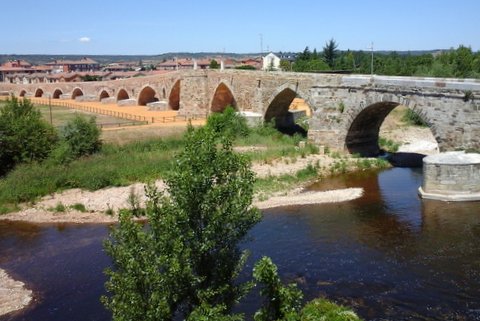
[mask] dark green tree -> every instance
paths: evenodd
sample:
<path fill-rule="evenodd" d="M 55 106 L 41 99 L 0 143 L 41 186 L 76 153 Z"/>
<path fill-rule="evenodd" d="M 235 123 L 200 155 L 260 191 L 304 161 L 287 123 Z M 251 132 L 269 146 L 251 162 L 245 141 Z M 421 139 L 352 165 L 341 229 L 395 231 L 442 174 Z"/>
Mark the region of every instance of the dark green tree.
<path fill-rule="evenodd" d="M 171 320 L 175 314 L 187 318 L 193 312 L 198 315 L 227 314 L 232 306 L 249 290 L 251 284 L 235 282 L 247 255 L 237 247 L 248 231 L 260 220 L 260 212 L 252 206 L 254 176 L 246 157 L 233 152 L 231 141 L 206 128 L 194 130 L 190 127 L 185 138 L 185 149 L 176 159 L 171 173 L 166 180 L 168 196 L 153 189 L 148 190 L 148 202 L 146 211 L 149 227 L 145 229 L 142 224 L 134 221 L 131 211 L 121 212 L 119 226 L 112 230 L 111 239 L 105 243 L 106 252 L 112 257 L 114 267 L 106 272 L 109 277 L 106 287 L 111 296 L 102 299 L 107 308 L 113 311 L 113 320 Z"/>
<path fill-rule="evenodd" d="M 218 69 L 220 68 L 220 64 L 214 59 L 213 58 L 210 62 L 209 67 L 211 69 Z"/>
<path fill-rule="evenodd" d="M 100 137 L 101 130 L 97 127 L 95 117 L 86 118 L 86 117 L 76 114 L 74 118 L 70 121 L 67 124 L 61 131 L 61 142 L 52 154 L 52 159 L 58 163 L 67 163 L 80 157 L 90 155 L 100 151 L 102 144 Z"/>
<path fill-rule="evenodd" d="M 323 56 L 325 61 L 328 65 L 332 70 L 335 66 L 335 60 L 338 54 L 337 47 L 338 49 L 338 45 L 333 38 L 327 42 L 323 48 Z"/>
<path fill-rule="evenodd" d="M 43 119 L 39 111 L 35 109 L 31 101 L 27 99 L 19 100 L 12 96 L 0 110 L 0 176 L 4 175 L 18 164 L 35 161 L 40 161 L 48 157 L 58 140 L 58 135 L 55 129 Z"/>
<path fill-rule="evenodd" d="M 308 46 L 306 46 L 303 52 L 298 55 L 298 60 L 302 60 L 307 61 L 311 59 L 311 52 Z"/>

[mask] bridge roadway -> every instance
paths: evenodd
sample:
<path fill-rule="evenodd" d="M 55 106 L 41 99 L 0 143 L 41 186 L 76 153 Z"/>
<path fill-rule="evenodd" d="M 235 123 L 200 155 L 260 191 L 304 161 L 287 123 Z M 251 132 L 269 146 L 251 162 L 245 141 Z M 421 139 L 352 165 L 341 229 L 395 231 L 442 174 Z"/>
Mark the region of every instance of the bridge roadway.
<path fill-rule="evenodd" d="M 267 121 L 274 119 L 279 128 L 292 125 L 292 116 L 288 108 L 294 97 L 304 98 L 313 111 L 308 134 L 309 139 L 320 145 L 328 146 L 333 149 L 343 149 L 364 155 L 374 155 L 378 153 L 378 132 L 384 119 L 392 109 L 399 105 L 404 105 L 413 110 L 427 123 L 439 145 L 441 151 L 464 149 L 480 149 L 480 81 L 472 79 L 452 79 L 358 75 L 271 72 L 228 70 L 191 70 L 174 72 L 152 76 L 102 82 L 14 84 L 0 83 L 0 92 L 14 94 L 18 96 L 63 99 L 69 98 L 78 101 L 99 101 L 118 104 L 119 111 L 127 105 L 151 105 L 157 108 L 177 111 L 179 115 L 204 114 L 221 111 L 229 104 L 240 110 L 258 113 Z"/>

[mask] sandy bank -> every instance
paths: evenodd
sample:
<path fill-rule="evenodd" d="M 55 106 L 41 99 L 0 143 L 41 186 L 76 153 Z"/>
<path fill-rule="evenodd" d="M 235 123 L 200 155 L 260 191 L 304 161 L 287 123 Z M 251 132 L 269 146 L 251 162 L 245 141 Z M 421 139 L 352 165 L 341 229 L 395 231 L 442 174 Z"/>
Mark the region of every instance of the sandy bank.
<path fill-rule="evenodd" d="M 0 216 L 0 220 L 21 221 L 36 223 L 112 223 L 117 221 L 117 215 L 108 215 L 104 212 L 111 207 L 116 213 L 119 208 L 128 208 L 128 204 L 127 200 L 131 190 L 134 190 L 141 204 L 144 204 L 146 199 L 143 187 L 143 184 L 136 184 L 128 187 L 122 187 L 110 188 L 92 192 L 84 191 L 77 189 L 54 194 L 43 199 L 33 207 L 25 209 L 19 212 L 11 213 Z M 261 209 L 293 205 L 316 204 L 348 201 L 361 197 L 364 192 L 361 188 L 344 189 L 318 192 L 312 192 L 300 193 L 298 189 L 281 196 L 274 196 L 264 201 L 256 201 L 252 204 Z M 68 207 L 78 203 L 84 204 L 89 212 L 80 212 Z M 55 212 L 52 208 L 61 202 L 67 209 L 63 212 Z M 160 189 L 164 188 L 163 181 L 157 181 L 157 185 Z"/>
<path fill-rule="evenodd" d="M 32 291 L 25 288 L 22 282 L 13 280 L 4 270 L 0 269 L 0 316 L 23 308 L 29 304 L 32 298 Z"/>
<path fill-rule="evenodd" d="M 258 208 L 263 209 L 286 206 L 331 203 L 341 202 L 353 200 L 362 196 L 363 192 L 363 188 L 350 188 L 346 189 L 343 189 L 324 191 L 302 193 L 298 194 L 272 197 L 267 200 L 255 203 Z"/>

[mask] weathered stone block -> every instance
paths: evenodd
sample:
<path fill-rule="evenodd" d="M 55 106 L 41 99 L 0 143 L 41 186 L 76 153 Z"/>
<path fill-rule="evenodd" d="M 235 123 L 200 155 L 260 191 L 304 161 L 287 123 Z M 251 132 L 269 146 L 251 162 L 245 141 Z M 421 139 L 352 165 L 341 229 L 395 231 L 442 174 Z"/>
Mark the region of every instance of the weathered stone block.
<path fill-rule="evenodd" d="M 121 100 L 117 101 L 117 105 L 121 107 L 124 106 L 135 106 L 137 105 L 137 101 L 134 99 L 123 99 L 125 100 Z"/>
<path fill-rule="evenodd" d="M 423 167 L 424 177 L 422 186 L 418 190 L 422 198 L 426 198 L 449 201 L 467 201 L 480 200 L 480 154 L 473 153 L 453 152 L 449 152 L 428 156 L 423 159 Z"/>

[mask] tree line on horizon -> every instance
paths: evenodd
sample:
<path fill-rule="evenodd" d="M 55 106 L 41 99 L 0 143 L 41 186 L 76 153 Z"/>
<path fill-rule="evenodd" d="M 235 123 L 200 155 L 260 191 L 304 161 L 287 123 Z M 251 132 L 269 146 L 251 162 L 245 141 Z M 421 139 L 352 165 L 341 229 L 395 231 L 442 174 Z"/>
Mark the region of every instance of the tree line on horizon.
<path fill-rule="evenodd" d="M 395 51 L 388 53 L 373 52 L 373 73 L 377 74 L 393 76 L 414 76 L 437 77 L 476 78 L 480 78 L 480 52 L 473 52 L 471 48 L 460 44 L 458 48 L 433 53 L 413 54 L 400 54 Z M 281 68 L 285 71 L 312 72 L 344 71 L 359 74 L 371 74 L 371 67 L 372 53 L 367 51 L 351 51 L 353 50 L 342 51 L 338 50 L 338 44 L 333 38 L 326 42 L 321 52 L 317 52 L 316 47 L 312 52 L 307 45 L 304 51 L 297 54 L 295 61 L 291 62 L 286 60 L 281 60 Z"/>

